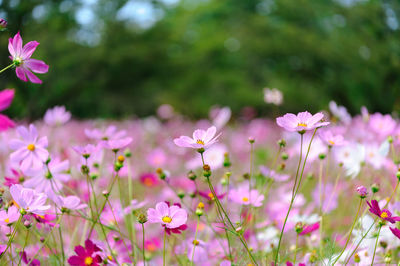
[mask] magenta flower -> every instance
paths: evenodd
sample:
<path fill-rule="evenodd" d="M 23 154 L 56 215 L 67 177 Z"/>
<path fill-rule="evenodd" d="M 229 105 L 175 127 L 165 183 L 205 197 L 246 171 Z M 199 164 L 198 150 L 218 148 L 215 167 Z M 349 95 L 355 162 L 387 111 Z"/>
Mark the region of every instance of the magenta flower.
<path fill-rule="evenodd" d="M 233 202 L 244 205 L 252 205 L 255 207 L 260 207 L 262 204 L 263 199 L 264 201 L 264 195 L 261 195 L 256 189 L 252 189 L 249 194 L 249 190 L 247 185 L 243 186 L 242 186 L 237 189 L 231 189 L 229 192 L 228 198 Z"/>
<path fill-rule="evenodd" d="M 28 78 L 32 83 L 37 83 L 41 84 L 43 82 L 35 76 L 32 72 L 41 74 L 48 72 L 49 66 L 42 61 L 35 59 L 31 59 L 32 55 L 39 43 L 35 41 L 28 42 L 25 46 L 22 47 L 23 42 L 19 32 L 13 37 L 9 39 L 8 49 L 11 55 L 10 57 L 13 61 L 13 63 L 16 67 L 16 73 L 17 77 L 23 81 L 27 82 Z"/>
<path fill-rule="evenodd" d="M 174 139 L 174 142 L 177 146 L 197 149 L 201 149 L 201 148 L 205 149 L 209 147 L 216 142 L 217 142 L 218 138 L 221 134 L 215 136 L 216 132 L 216 127 L 212 126 L 205 131 L 200 129 L 195 130 L 193 134 L 193 138 L 191 138 L 187 136 L 183 136 Z"/>
<path fill-rule="evenodd" d="M 14 89 L 6 89 L 0 92 L 0 111 L 2 111 L 8 108 L 10 105 L 14 97 Z M 15 126 L 15 123 L 8 117 L 4 115 L 0 114 L 0 131 L 4 131 L 7 130 L 7 129 Z"/>
<path fill-rule="evenodd" d="M 163 202 L 158 202 L 155 209 L 151 208 L 147 210 L 148 220 L 151 223 L 159 223 L 169 229 L 177 228 L 185 224 L 187 220 L 187 212 L 183 209 L 178 206 L 174 205 L 169 207 L 167 203 Z"/>
<path fill-rule="evenodd" d="M 394 228 L 390 227 L 389 228 L 394 235 L 398 238 L 400 239 L 400 230 L 398 228 Z"/>
<path fill-rule="evenodd" d="M 302 231 L 298 234 L 301 235 L 305 235 L 315 231 L 319 229 L 319 222 L 316 222 L 316 223 L 309 225 L 304 226 Z"/>
<path fill-rule="evenodd" d="M 20 212 L 19 212 L 17 207 L 13 206 L 10 206 L 7 211 L 4 210 L 0 211 L 0 225 L 2 225 L 6 226 L 11 224 L 18 220 L 20 216 Z"/>
<path fill-rule="evenodd" d="M 44 119 L 44 120 L 47 125 L 54 126 L 59 126 L 64 124 L 69 121 L 71 117 L 71 113 L 67 111 L 66 110 L 65 106 L 56 106 L 51 109 L 48 109 L 45 114 Z"/>
<path fill-rule="evenodd" d="M 400 217 L 394 216 L 392 216 L 392 214 L 389 210 L 385 209 L 381 210 L 377 201 L 376 200 L 372 200 L 371 203 L 367 201 L 367 205 L 368 204 L 370 208 L 369 209 L 370 212 L 378 216 L 378 217 L 391 223 L 395 223 L 396 221 L 400 221 Z"/>
<path fill-rule="evenodd" d="M 98 252 L 102 250 L 90 240 L 88 238 L 85 242 L 85 248 L 80 245 L 76 246 L 74 250 L 77 255 L 72 256 L 68 259 L 68 263 L 73 266 L 95 266 L 99 265 L 102 261 L 100 255 L 96 254 Z"/>
<path fill-rule="evenodd" d="M 366 197 L 368 193 L 367 188 L 363 186 L 359 186 L 358 188 L 357 186 L 357 191 L 359 195 L 361 198 L 365 198 Z"/>
<path fill-rule="evenodd" d="M 40 170 L 45 162 L 48 158 L 49 154 L 45 148 L 47 147 L 48 143 L 47 137 L 43 137 L 38 140 L 38 133 L 35 126 L 31 124 L 29 127 L 29 131 L 26 127 L 21 126 L 17 128 L 18 135 L 24 140 L 14 139 L 10 140 L 10 145 L 11 149 L 16 150 L 10 156 L 10 160 L 16 163 L 20 163 L 20 167 L 22 171 L 33 170 Z"/>
<path fill-rule="evenodd" d="M 301 112 L 296 115 L 291 113 L 286 114 L 282 117 L 277 117 L 276 121 L 279 126 L 284 128 L 285 130 L 293 132 L 296 131 L 300 133 L 304 133 L 306 131 L 310 130 L 324 126 L 329 125 L 329 122 L 321 122 L 324 116 L 322 113 L 318 113 L 312 116 L 309 112 L 305 111 L 306 112 Z"/>
<path fill-rule="evenodd" d="M 39 215 L 43 215 L 46 210 L 50 208 L 50 205 L 45 205 L 47 197 L 44 193 L 39 193 L 32 189 L 25 188 L 18 184 L 11 186 L 10 191 L 11 195 L 13 199 L 17 205 L 21 210 L 23 212 L 31 213 Z"/>

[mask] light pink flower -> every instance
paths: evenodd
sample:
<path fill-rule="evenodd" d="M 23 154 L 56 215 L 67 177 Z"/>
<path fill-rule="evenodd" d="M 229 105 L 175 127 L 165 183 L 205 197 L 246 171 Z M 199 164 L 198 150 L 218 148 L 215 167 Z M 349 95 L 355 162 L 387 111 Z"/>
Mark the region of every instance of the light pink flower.
<path fill-rule="evenodd" d="M 328 130 L 324 130 L 324 131 L 319 132 L 320 139 L 326 144 L 331 147 L 336 146 L 342 146 L 346 144 L 346 143 L 343 136 L 341 135 L 333 135 L 332 131 Z"/>
<path fill-rule="evenodd" d="M 26 188 L 18 184 L 11 186 L 10 191 L 12 197 L 18 206 L 20 208 L 27 213 L 31 213 L 39 215 L 43 215 L 50 207 L 50 205 L 45 205 L 47 197 L 44 193 L 39 193 L 32 189 Z"/>
<path fill-rule="evenodd" d="M 175 205 L 169 207 L 167 203 L 163 202 L 158 202 L 155 209 L 151 208 L 147 210 L 148 220 L 151 223 L 160 223 L 166 227 L 171 229 L 180 227 L 186 223 L 187 219 L 187 212 L 183 209 Z"/>
<path fill-rule="evenodd" d="M 8 212 L 4 210 L 0 211 L 0 225 L 6 226 L 10 224 L 11 224 L 19 219 L 20 214 L 17 207 L 13 206 L 12 206 L 8 208 Z"/>
<path fill-rule="evenodd" d="M 56 205 L 59 209 L 64 210 L 79 210 L 87 207 L 87 204 L 81 204 L 81 202 L 79 198 L 75 196 L 69 196 L 63 197 L 54 193 L 50 193 L 49 197 Z"/>
<path fill-rule="evenodd" d="M 85 129 L 85 135 L 91 139 L 100 140 L 109 140 L 113 139 L 113 140 L 122 138 L 126 135 L 126 131 L 125 130 L 119 131 L 116 130 L 118 129 L 114 126 L 112 125 L 103 130 L 96 129 L 88 130 L 90 129 Z"/>
<path fill-rule="evenodd" d="M 44 119 L 44 120 L 47 125 L 54 126 L 59 126 L 64 124 L 69 121 L 71 117 L 71 113 L 67 111 L 66 112 L 65 106 L 56 106 L 51 109 L 48 109 L 45 114 Z"/>
<path fill-rule="evenodd" d="M 86 159 L 90 157 L 91 155 L 91 154 L 95 153 L 98 149 L 99 148 L 92 144 L 88 144 L 85 146 L 76 146 L 72 147 L 72 149 Z"/>
<path fill-rule="evenodd" d="M 195 130 L 193 134 L 193 138 L 191 138 L 187 136 L 182 136 L 178 138 L 174 139 L 174 142 L 177 146 L 182 147 L 186 147 L 191 148 L 198 149 L 202 148 L 205 149 L 209 147 L 216 142 L 217 142 L 217 140 L 220 135 L 215 136 L 216 132 L 216 127 L 212 126 L 205 131 L 200 129 Z"/>
<path fill-rule="evenodd" d="M 43 137 L 38 139 L 38 133 L 35 126 L 31 124 L 29 127 L 29 129 L 23 126 L 18 127 L 17 131 L 22 140 L 18 139 L 12 139 L 10 142 L 10 148 L 15 150 L 10 156 L 10 160 L 16 163 L 20 163 L 20 167 L 22 171 L 33 170 L 40 170 L 45 162 L 48 158 L 49 154 L 46 148 L 48 146 L 48 142 L 47 137 Z"/>
<path fill-rule="evenodd" d="M 128 137 L 125 138 L 105 140 L 100 142 L 100 145 L 105 148 L 108 149 L 115 151 L 125 148 L 132 142 L 132 138 Z"/>
<path fill-rule="evenodd" d="M 27 82 L 28 78 L 32 83 L 37 83 L 41 84 L 43 82 L 31 72 L 38 73 L 44 73 L 48 72 L 49 66 L 42 61 L 35 59 L 31 59 L 32 55 L 39 43 L 35 41 L 28 42 L 25 46 L 21 47 L 23 43 L 19 31 L 14 37 L 9 39 L 8 49 L 11 55 L 10 57 L 16 67 L 16 73 L 17 77 L 23 81 Z"/>
<path fill-rule="evenodd" d="M 252 205 L 256 207 L 260 207 L 262 204 L 263 199 L 264 201 L 264 195 L 261 195 L 256 189 L 252 189 L 249 194 L 249 190 L 247 185 L 243 185 L 237 189 L 231 189 L 229 192 L 228 198 L 233 202 L 244 205 Z"/>
<path fill-rule="evenodd" d="M 286 114 L 282 117 L 277 117 L 276 121 L 278 125 L 288 131 L 294 132 L 295 131 L 299 132 L 303 132 L 324 126 L 329 125 L 329 122 L 321 122 L 324 116 L 322 113 L 318 113 L 312 116 L 309 112 L 305 111 L 306 112 L 301 112 L 296 115 L 291 113 Z"/>

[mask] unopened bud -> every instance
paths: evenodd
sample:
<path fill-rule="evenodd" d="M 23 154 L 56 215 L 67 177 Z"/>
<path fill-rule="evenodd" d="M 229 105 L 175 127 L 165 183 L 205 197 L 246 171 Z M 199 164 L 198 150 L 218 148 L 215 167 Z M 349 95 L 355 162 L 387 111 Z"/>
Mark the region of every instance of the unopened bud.
<path fill-rule="evenodd" d="M 379 192 L 380 186 L 378 184 L 374 183 L 371 187 L 372 194 L 373 192 L 374 194 L 378 192 Z"/>
<path fill-rule="evenodd" d="M 117 158 L 118 162 L 123 163 L 125 161 L 125 157 L 123 155 L 119 155 Z"/>
<path fill-rule="evenodd" d="M 253 144 L 255 141 L 254 137 L 249 137 L 248 140 L 250 144 Z"/>
<path fill-rule="evenodd" d="M 326 154 L 321 153 L 320 155 L 319 153 L 319 159 L 321 160 L 325 159 L 326 155 Z"/>
<path fill-rule="evenodd" d="M 286 160 L 290 157 L 289 156 L 287 153 L 283 152 L 281 156 L 282 160 Z"/>
<path fill-rule="evenodd" d="M 298 222 L 297 224 L 296 222 L 295 229 L 296 233 L 299 234 L 303 231 L 304 226 L 302 222 Z"/>
<path fill-rule="evenodd" d="M 141 224 L 143 224 L 147 222 L 148 220 L 147 215 L 143 213 L 139 213 L 137 217 L 137 221 Z"/>
<path fill-rule="evenodd" d="M 177 192 L 177 196 L 181 199 L 183 199 L 185 196 L 185 192 L 181 190 Z"/>
<path fill-rule="evenodd" d="M 387 140 L 389 144 L 393 143 L 393 137 L 392 136 L 388 136 L 387 139 Z"/>
<path fill-rule="evenodd" d="M 282 148 L 286 146 L 286 141 L 284 139 L 280 139 L 277 143 L 278 143 L 278 145 Z"/>
<path fill-rule="evenodd" d="M 187 175 L 188 178 L 193 181 L 196 180 L 197 176 L 196 175 L 193 171 L 189 171 L 189 173 Z"/>
<path fill-rule="evenodd" d="M 128 149 L 127 148 L 124 152 L 124 154 L 126 158 L 130 158 L 132 155 L 131 151 Z"/>
<path fill-rule="evenodd" d="M 366 188 L 363 186 L 359 186 L 358 188 L 357 186 L 357 191 L 360 197 L 361 199 L 362 197 L 362 199 L 366 197 L 368 193 L 367 188 Z"/>
<path fill-rule="evenodd" d="M 88 166 L 86 165 L 82 165 L 81 168 L 81 172 L 85 175 L 89 174 L 89 170 L 90 171 Z"/>

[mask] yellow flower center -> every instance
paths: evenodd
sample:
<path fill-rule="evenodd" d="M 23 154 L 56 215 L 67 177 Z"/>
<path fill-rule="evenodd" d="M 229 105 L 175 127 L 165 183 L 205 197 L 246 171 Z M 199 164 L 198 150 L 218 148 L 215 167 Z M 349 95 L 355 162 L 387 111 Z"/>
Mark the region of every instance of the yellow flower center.
<path fill-rule="evenodd" d="M 9 218 L 7 218 L 3 221 L 8 224 L 10 222 Z"/>
<path fill-rule="evenodd" d="M 113 261 L 113 259 L 111 255 L 108 255 L 107 258 L 109 261 Z"/>
<path fill-rule="evenodd" d="M 334 142 L 331 140 L 330 140 L 327 142 L 333 146 L 335 143 L 336 142 Z"/>
<path fill-rule="evenodd" d="M 154 184 L 153 180 L 150 178 L 145 178 L 143 182 L 144 184 L 145 185 L 149 187 L 153 186 Z"/>
<path fill-rule="evenodd" d="M 383 217 L 383 219 L 388 217 L 388 214 L 386 212 L 382 212 L 380 216 L 382 219 Z"/>
<path fill-rule="evenodd" d="M 210 193 L 212 192 L 208 193 L 208 197 L 212 200 L 214 199 L 214 197 L 212 193 Z"/>
<path fill-rule="evenodd" d="M 249 201 L 248 197 L 244 197 L 243 196 L 242 201 L 247 202 Z"/>
<path fill-rule="evenodd" d="M 199 243 L 199 241 L 195 240 L 193 240 L 192 244 L 193 242 L 193 245 L 197 246 Z"/>
<path fill-rule="evenodd" d="M 168 216 L 164 216 L 162 219 L 162 221 L 166 223 L 170 223 L 172 220 L 173 219 Z"/>
<path fill-rule="evenodd" d="M 86 257 L 84 261 L 84 264 L 87 265 L 91 265 L 93 262 L 93 258 L 91 257 Z"/>
<path fill-rule="evenodd" d="M 28 150 L 33 151 L 35 150 L 35 145 L 33 144 L 29 144 L 27 147 Z"/>
<path fill-rule="evenodd" d="M 196 141 L 197 145 L 198 144 L 204 145 L 204 141 L 199 139 L 199 140 Z"/>
<path fill-rule="evenodd" d="M 303 123 L 298 123 L 298 125 L 296 126 L 303 127 L 307 127 L 307 124 Z"/>

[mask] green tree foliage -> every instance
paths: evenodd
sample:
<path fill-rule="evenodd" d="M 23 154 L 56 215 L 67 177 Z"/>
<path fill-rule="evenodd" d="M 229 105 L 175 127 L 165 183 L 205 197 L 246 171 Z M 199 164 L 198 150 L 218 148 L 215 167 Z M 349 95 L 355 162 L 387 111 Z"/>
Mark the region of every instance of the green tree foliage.
<path fill-rule="evenodd" d="M 348 107 L 351 112 L 358 112 L 361 106 L 365 105 L 372 111 L 388 112 L 400 110 L 400 50 L 399 27 L 400 5 L 399 1 L 347 0 L 326 1 L 322 0 L 244 0 L 207 1 L 183 0 L 173 7 L 161 1 L 147 1 L 162 17 L 150 28 L 143 28 L 132 20 L 118 20 L 119 11 L 130 1 L 112 0 L 98 0 L 90 6 L 95 18 L 90 25 L 78 24 L 76 13 L 84 7 L 86 1 L 32 1 L 2 0 L 0 8 L 9 23 L 9 32 L 1 33 L 0 42 L 3 48 L 0 52 L 2 66 L 8 63 L 7 41 L 9 36 L 20 30 L 24 41 L 37 40 L 41 43 L 34 57 L 47 61 L 50 66 L 49 73 L 40 77 L 45 81 L 40 86 L 21 82 L 9 71 L 1 81 L 2 87 L 16 87 L 18 96 L 10 111 L 15 116 L 41 117 L 48 106 L 63 104 L 77 117 L 122 117 L 134 114 L 142 116 L 152 114 L 159 104 L 170 103 L 178 110 L 192 117 L 205 116 L 210 106 L 217 104 L 230 106 L 236 114 L 245 106 L 252 106 L 262 114 L 266 114 L 272 110 L 263 102 L 262 87 L 275 87 L 283 91 L 285 100 L 282 111 L 321 110 L 332 99 Z"/>

